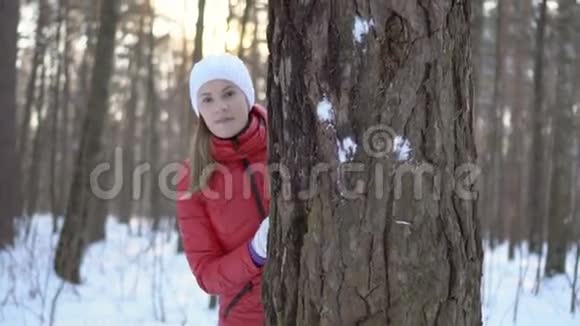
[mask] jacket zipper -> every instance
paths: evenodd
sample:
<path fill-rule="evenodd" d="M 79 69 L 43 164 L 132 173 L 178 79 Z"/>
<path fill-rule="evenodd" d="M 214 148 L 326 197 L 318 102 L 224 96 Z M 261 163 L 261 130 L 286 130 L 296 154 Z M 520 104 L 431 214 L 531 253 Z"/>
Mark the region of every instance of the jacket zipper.
<path fill-rule="evenodd" d="M 224 317 L 227 317 L 230 311 L 239 301 L 244 295 L 252 290 L 253 286 L 252 282 L 250 280 L 242 289 L 240 292 L 238 292 L 225 309 L 224 312 Z"/>
<path fill-rule="evenodd" d="M 261 200 L 259 196 L 258 188 L 252 173 L 249 168 L 249 163 L 248 159 L 244 156 L 243 161 L 245 170 L 248 174 L 251 182 L 252 191 L 254 196 L 256 205 L 261 216 L 259 221 L 262 221 L 266 217 L 265 213 L 265 209 Z M 225 309 L 224 312 L 224 318 L 227 317 L 232 308 L 236 305 L 245 294 L 251 291 L 253 287 L 253 283 L 250 281 L 244 285 L 244 286 L 234 297 Z M 238 149 L 237 136 L 232 141 L 236 150 Z"/>

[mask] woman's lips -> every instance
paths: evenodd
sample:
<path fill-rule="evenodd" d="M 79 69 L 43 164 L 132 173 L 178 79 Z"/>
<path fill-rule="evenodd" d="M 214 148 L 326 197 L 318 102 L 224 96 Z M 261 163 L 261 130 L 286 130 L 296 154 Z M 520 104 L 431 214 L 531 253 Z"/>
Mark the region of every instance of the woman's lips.
<path fill-rule="evenodd" d="M 223 118 L 218 120 L 217 119 L 216 123 L 225 123 L 229 122 L 233 120 L 233 118 Z"/>

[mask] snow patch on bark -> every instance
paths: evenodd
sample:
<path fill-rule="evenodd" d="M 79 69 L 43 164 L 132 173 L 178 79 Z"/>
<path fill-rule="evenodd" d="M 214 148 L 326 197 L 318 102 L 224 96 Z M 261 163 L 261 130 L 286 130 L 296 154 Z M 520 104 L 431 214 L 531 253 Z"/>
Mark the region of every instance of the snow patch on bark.
<path fill-rule="evenodd" d="M 398 161 L 403 161 L 408 160 L 412 151 L 410 144 L 410 142 L 406 139 L 400 136 L 396 136 L 393 142 L 393 152 L 395 156 Z"/>
<path fill-rule="evenodd" d="M 347 137 L 341 141 L 337 139 L 338 154 L 339 160 L 342 164 L 343 163 L 349 160 L 353 157 L 356 152 L 357 148 L 357 144 L 353 141 L 351 137 Z"/>
<path fill-rule="evenodd" d="M 353 29 L 353 36 L 355 40 L 359 43 L 362 43 L 363 39 L 364 36 L 369 33 L 370 27 L 374 27 L 374 20 L 372 19 L 369 20 L 356 15 L 355 18 Z"/>
<path fill-rule="evenodd" d="M 329 123 L 333 122 L 334 118 L 334 113 L 332 105 L 329 101 L 326 96 L 318 103 L 317 108 L 317 113 L 319 121 L 324 123 L 325 122 L 329 122 Z"/>

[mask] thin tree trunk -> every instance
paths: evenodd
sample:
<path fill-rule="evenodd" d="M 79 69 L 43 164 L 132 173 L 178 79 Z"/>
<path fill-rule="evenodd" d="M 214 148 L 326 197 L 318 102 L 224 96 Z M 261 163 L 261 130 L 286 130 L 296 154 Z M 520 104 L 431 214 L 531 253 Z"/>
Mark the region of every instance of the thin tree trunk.
<path fill-rule="evenodd" d="M 43 63 L 44 53 L 47 45 L 47 41 L 44 32 L 45 27 L 48 23 L 48 15 L 49 11 L 47 7 L 46 0 L 39 0 L 39 12 L 36 24 L 35 37 L 35 45 L 31 65 L 31 70 L 26 89 L 26 97 L 23 110 L 23 115 L 19 131 L 19 152 L 22 158 L 26 155 L 30 129 L 29 127 L 32 114 L 32 108 L 35 101 L 37 86 L 38 69 Z"/>
<path fill-rule="evenodd" d="M 73 176 L 73 182 L 64 224 L 59 239 L 56 252 L 54 268 L 58 276 L 69 282 L 76 284 L 80 283 L 80 266 L 87 243 L 87 236 L 90 218 L 89 204 L 90 197 L 94 195 L 88 181 L 91 171 L 95 166 L 101 150 L 101 136 L 103 124 L 107 113 L 107 103 L 109 96 L 108 85 L 113 69 L 113 65 L 115 42 L 115 34 L 118 17 L 118 3 L 114 0 L 103 0 L 101 6 L 100 27 L 97 44 L 95 51 L 95 61 L 91 83 L 92 91 L 88 101 L 88 109 L 84 120 L 81 143 Z"/>
<path fill-rule="evenodd" d="M 268 90 L 270 126 L 270 162 L 279 163 L 284 171 L 272 175 L 268 256 L 261 290 L 267 325 L 482 325 L 480 287 L 483 256 L 474 194 L 453 188 L 451 175 L 476 163 L 473 129 L 473 91 L 470 46 L 470 1 L 421 1 L 419 7 L 408 6 L 406 1 L 371 1 L 289 2 L 270 1 L 268 37 L 270 52 L 268 75 Z M 421 189 L 413 189 L 413 180 L 397 178 L 398 173 L 407 168 L 414 172 L 422 170 L 421 164 L 428 165 L 441 177 L 414 175 L 423 182 Z M 395 134 L 406 140 L 412 149 L 411 158 L 388 150 Z M 362 163 L 363 172 L 341 177 L 339 162 Z M 414 197 L 414 190 L 421 191 L 422 196 Z M 355 175 L 362 184 L 356 188 Z"/>
<path fill-rule="evenodd" d="M 183 32 L 181 56 L 182 60 L 180 70 L 179 78 L 177 82 L 181 90 L 179 97 L 181 101 L 180 106 L 182 114 L 180 121 L 181 127 L 179 131 L 180 147 L 180 153 L 187 153 L 189 149 L 194 118 L 190 102 L 188 82 L 189 80 L 189 71 L 191 66 L 189 49 L 188 48 L 187 32 L 185 22 L 182 22 L 182 32 Z M 203 38 L 199 35 L 199 40 L 200 44 L 195 47 L 202 49 L 203 47 Z M 184 0 L 184 13 L 186 10 L 186 4 L 188 0 Z M 198 16 L 198 20 L 203 17 Z M 197 39 L 197 31 L 196 29 L 196 41 Z M 203 29 L 203 25 L 199 28 Z M 201 54 L 195 54 L 198 55 L 201 57 Z"/>
<path fill-rule="evenodd" d="M 70 8 L 69 0 L 63 0 L 64 10 L 65 35 L 64 52 L 64 77 L 63 100 L 63 115 L 62 119 L 63 127 L 60 131 L 61 138 L 60 142 L 61 146 L 60 174 L 60 178 L 61 188 L 60 186 L 61 196 L 59 197 L 58 210 L 58 216 L 63 216 L 65 204 L 66 203 L 69 189 L 70 172 L 71 151 L 69 139 L 69 134 L 70 126 L 73 122 L 70 118 L 69 112 L 71 107 L 70 102 L 71 98 L 70 94 L 71 88 L 71 75 L 70 71 L 71 67 L 71 36 Z M 57 232 L 56 227 L 53 232 Z"/>
<path fill-rule="evenodd" d="M 574 267 L 572 284 L 571 303 L 571 307 L 570 309 L 572 314 L 575 314 L 576 309 L 577 293 L 577 285 L 579 269 L 580 259 L 580 242 L 579 240 L 576 244 L 576 251 Z"/>
<path fill-rule="evenodd" d="M 47 129 L 48 113 L 45 107 L 46 88 L 45 84 L 46 78 L 46 65 L 42 65 L 41 69 L 39 90 L 39 94 L 36 105 L 36 109 L 38 122 L 33 139 L 32 151 L 29 165 L 27 173 L 27 183 L 26 187 L 27 191 L 27 201 L 26 210 L 29 216 L 31 216 L 37 212 L 39 197 L 39 189 L 41 182 L 39 177 L 44 149 L 43 142 L 47 135 Z"/>
<path fill-rule="evenodd" d="M 30 179 L 30 166 L 34 164 L 32 160 L 28 158 L 28 148 L 31 132 L 30 124 L 31 120 L 33 107 L 36 102 L 37 89 L 41 90 L 43 86 L 38 86 L 38 69 L 44 65 L 43 61 L 47 45 L 47 41 L 45 33 L 45 27 L 48 23 L 48 16 L 49 12 L 46 0 L 39 0 L 38 6 L 39 12 L 36 24 L 34 52 L 32 58 L 30 75 L 26 87 L 26 95 L 21 122 L 19 128 L 18 147 L 18 151 L 20 159 L 20 188 L 22 192 L 20 195 L 23 201 L 24 215 L 30 215 L 34 213 L 29 211 L 30 201 L 30 193 L 23 192 L 29 189 Z"/>
<path fill-rule="evenodd" d="M 510 171 L 505 179 L 507 191 L 503 201 L 506 205 L 507 216 L 510 222 L 509 231 L 509 242 L 508 259 L 513 259 L 515 255 L 515 247 L 519 245 L 522 240 L 521 230 L 523 226 L 522 216 L 525 216 L 523 209 L 523 174 L 525 168 L 523 134 L 525 130 L 523 127 L 523 117 L 525 109 L 527 105 L 525 93 L 526 85 L 525 72 L 527 65 L 527 60 L 525 60 L 529 51 L 526 45 L 527 41 L 528 30 L 531 6 L 531 0 L 524 0 L 512 3 L 513 8 L 512 12 L 517 15 L 516 27 L 517 33 L 514 40 L 515 48 L 514 59 L 515 73 L 513 83 L 514 90 L 512 99 L 513 103 L 511 111 L 511 131 L 508 144 L 508 151 L 509 155 L 506 159 L 506 167 Z"/>
<path fill-rule="evenodd" d="M 196 26 L 196 31 L 194 43 L 193 63 L 195 63 L 202 59 L 203 55 L 203 44 L 204 22 L 206 0 L 198 0 L 198 16 Z"/>
<path fill-rule="evenodd" d="M 545 275 L 549 277 L 566 272 L 565 267 L 568 238 L 570 234 L 568 229 L 572 219 L 572 204 L 571 189 L 573 185 L 571 164 L 574 160 L 571 154 L 573 146 L 574 120 L 572 109 L 574 102 L 575 63 L 572 51 L 574 44 L 574 30 L 576 0 L 561 0 L 559 4 L 558 21 L 559 46 L 558 63 L 557 93 L 554 114 L 554 136 L 553 159 L 552 180 L 550 188 L 547 255 L 545 269 Z"/>
<path fill-rule="evenodd" d="M 122 191 L 119 215 L 120 222 L 125 224 L 129 223 L 133 210 L 133 168 L 135 161 L 135 151 L 134 151 L 136 131 L 137 109 L 139 94 L 138 87 L 141 81 L 140 74 L 142 67 L 144 32 L 144 16 L 141 16 L 139 22 L 139 29 L 137 37 L 137 42 L 133 51 L 133 58 L 129 65 L 129 72 L 131 80 L 130 93 L 123 121 L 126 125 L 123 131 L 123 174 L 124 186 Z"/>
<path fill-rule="evenodd" d="M 505 241 L 505 234 L 504 219 L 502 218 L 501 205 L 502 196 L 501 192 L 502 176 L 503 145 L 504 131 L 503 121 L 504 111 L 504 94 L 505 80 L 504 73 L 506 53 L 505 48 L 507 43 L 506 38 L 505 26 L 506 22 L 506 0 L 497 0 L 497 6 L 496 29 L 496 61 L 494 85 L 492 105 L 492 131 L 490 135 L 491 139 L 489 149 L 491 158 L 488 173 L 488 192 L 489 206 L 490 210 L 484 215 L 488 218 L 491 218 L 491 243 L 493 248 L 497 242 Z"/>
<path fill-rule="evenodd" d="M 534 253 L 538 253 L 542 250 L 544 222 L 545 193 L 546 179 L 544 159 L 544 153 L 546 146 L 546 137 L 543 131 L 547 125 L 546 120 L 543 116 L 544 94 L 544 45 L 546 21 L 547 0 L 543 0 L 540 6 L 540 10 L 539 18 L 536 29 L 536 43 L 534 63 L 534 87 L 533 110 L 530 114 L 530 119 L 532 123 L 532 140 L 531 142 L 533 147 L 530 151 L 530 170 L 528 184 L 528 207 L 527 211 L 529 215 L 529 233 L 528 238 L 530 251 Z"/>
<path fill-rule="evenodd" d="M 18 174 L 19 159 L 16 149 L 16 75 L 17 41 L 18 37 L 17 28 L 19 20 L 19 1 L 9 1 L 0 6 L 0 52 L 0 99 L 0 176 L 0 230 L 0 250 L 4 249 L 13 244 L 15 236 L 14 220 L 20 213 L 20 196 Z"/>
<path fill-rule="evenodd" d="M 60 163 L 56 161 L 59 148 L 59 135 L 58 130 L 61 129 L 59 123 L 59 119 L 61 107 L 61 78 L 64 62 L 64 54 L 60 52 L 60 48 L 62 33 L 62 26 L 64 22 L 65 16 L 64 0 L 59 0 L 57 7 L 57 27 L 56 38 L 54 46 L 55 59 L 57 67 L 56 72 L 53 77 L 52 90 L 52 100 L 50 109 L 51 115 L 51 135 L 50 139 L 51 143 L 50 150 L 49 179 L 49 197 L 50 209 L 53 221 L 53 230 L 59 213 L 58 211 L 61 189 L 60 182 L 57 178 L 57 174 L 59 169 Z"/>
<path fill-rule="evenodd" d="M 244 40 L 246 33 L 247 25 L 250 18 L 250 14 L 251 12 L 254 8 L 255 4 L 254 5 L 254 0 L 249 0 L 245 1 L 245 6 L 244 10 L 243 15 L 240 22 L 240 37 L 237 54 L 238 56 L 239 57 L 243 59 L 245 55 Z"/>
<path fill-rule="evenodd" d="M 148 122 L 148 138 L 149 142 L 148 153 L 148 158 L 151 165 L 149 188 L 149 197 L 150 211 L 153 222 L 153 230 L 158 231 L 161 216 L 160 207 L 160 199 L 161 193 L 157 181 L 159 162 L 158 158 L 160 149 L 159 142 L 159 130 L 158 130 L 160 111 L 158 103 L 155 81 L 155 67 L 153 62 L 155 54 L 155 37 L 153 33 L 153 26 L 155 18 L 155 13 L 149 1 L 148 9 L 149 13 L 148 50 L 147 67 L 148 72 L 147 83 L 147 104 L 149 121 Z"/>
<path fill-rule="evenodd" d="M 198 14 L 196 26 L 196 30 L 193 55 L 193 64 L 201 60 L 203 56 L 203 44 L 204 22 L 204 17 L 206 1 L 204 0 L 198 0 Z M 186 101 L 187 104 L 183 106 L 183 110 L 182 131 L 181 135 L 183 140 L 182 148 L 187 152 L 190 150 L 191 142 L 191 138 L 193 135 L 193 126 L 197 121 L 190 105 L 190 101 Z M 183 71 L 185 76 L 188 76 L 187 73 L 189 66 L 186 62 L 186 50 L 187 48 L 184 43 L 183 50 L 183 56 L 184 60 L 183 65 Z M 183 246 L 180 232 L 178 232 L 177 252 L 183 252 Z M 187 90 L 184 94 L 188 94 Z"/>

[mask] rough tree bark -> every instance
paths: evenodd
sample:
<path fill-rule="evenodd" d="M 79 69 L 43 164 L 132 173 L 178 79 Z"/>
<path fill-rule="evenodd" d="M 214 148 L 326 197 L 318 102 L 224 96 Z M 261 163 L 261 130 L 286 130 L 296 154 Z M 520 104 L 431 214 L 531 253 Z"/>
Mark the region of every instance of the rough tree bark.
<path fill-rule="evenodd" d="M 19 18 L 19 1 L 0 1 L 0 8 L 0 53 L 0 99 L 0 185 L 0 240 L 0 250 L 12 244 L 15 236 L 15 232 L 13 223 L 14 219 L 20 212 L 18 169 L 18 156 L 16 150 L 16 77 L 17 34 L 17 29 Z"/>
<path fill-rule="evenodd" d="M 64 224 L 58 242 L 54 264 L 55 271 L 62 279 L 75 284 L 80 283 L 80 266 L 90 232 L 89 228 L 94 227 L 91 222 L 91 201 L 94 195 L 89 182 L 90 173 L 97 163 L 101 150 L 101 136 L 104 120 L 107 114 L 108 86 L 113 69 L 113 57 L 115 45 L 115 34 L 118 17 L 118 3 L 114 0 L 103 0 L 101 5 L 99 34 L 94 56 L 95 60 L 91 83 L 92 90 L 88 100 L 88 106 L 83 125 L 80 147 L 74 169 L 71 189 Z"/>
<path fill-rule="evenodd" d="M 404 1 L 370 0 L 366 1 L 269 1 L 268 41 L 270 49 L 268 87 L 270 130 L 270 159 L 272 176 L 269 245 L 269 258 L 262 285 L 262 296 L 268 325 L 482 325 L 480 291 L 482 250 L 473 189 L 476 154 L 473 133 L 473 93 L 470 42 L 470 1 Z M 356 174 L 339 167 L 339 162 L 358 163 Z M 404 139 L 412 149 L 411 158 L 402 154 Z M 453 185 L 454 175 L 458 185 L 466 185 L 465 193 Z M 414 175 L 398 178 L 406 168 Z M 392 150 L 394 134 L 401 136 Z M 469 179 L 457 172 L 469 170 Z M 419 173 L 431 166 L 433 173 Z M 413 187 L 413 181 L 423 182 L 420 187 Z"/>

